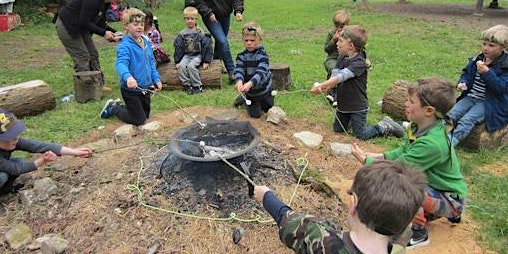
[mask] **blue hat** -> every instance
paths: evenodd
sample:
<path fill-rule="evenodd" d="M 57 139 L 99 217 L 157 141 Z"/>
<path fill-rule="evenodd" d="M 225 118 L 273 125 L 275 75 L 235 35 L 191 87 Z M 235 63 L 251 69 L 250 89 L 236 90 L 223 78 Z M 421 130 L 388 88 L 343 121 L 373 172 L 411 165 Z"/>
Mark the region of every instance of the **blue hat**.
<path fill-rule="evenodd" d="M 17 119 L 15 115 L 11 113 L 4 109 L 0 108 L 0 141 L 9 141 L 14 139 L 20 136 L 20 135 L 26 128 L 26 127 L 25 123 Z"/>

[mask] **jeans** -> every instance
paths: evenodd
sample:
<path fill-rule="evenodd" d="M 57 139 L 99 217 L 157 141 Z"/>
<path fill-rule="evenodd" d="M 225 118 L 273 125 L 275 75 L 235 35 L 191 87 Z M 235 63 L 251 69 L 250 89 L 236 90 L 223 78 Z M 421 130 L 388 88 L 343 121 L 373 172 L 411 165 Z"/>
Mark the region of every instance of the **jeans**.
<path fill-rule="evenodd" d="M 215 15 L 217 22 L 212 22 L 208 19 L 203 19 L 204 24 L 215 39 L 214 52 L 214 59 L 222 59 L 226 68 L 228 72 L 233 72 L 234 68 L 235 68 L 230 49 L 228 41 L 228 35 L 230 24 L 230 15 L 224 16 L 219 16 Z"/>
<path fill-rule="evenodd" d="M 467 137 L 476 124 L 483 122 L 485 118 L 485 114 L 484 101 L 472 97 L 466 96 L 455 104 L 453 108 L 448 112 L 448 115 L 453 121 L 456 125 L 451 136 L 451 141 L 453 146 L 455 146 L 462 140 Z"/>
<path fill-rule="evenodd" d="M 374 137 L 380 134 L 380 131 L 374 126 L 366 126 L 367 111 L 352 113 L 342 113 L 336 110 L 336 117 L 333 126 L 334 131 L 337 133 L 341 133 L 347 131 L 351 126 L 353 134 L 357 139 L 366 140 Z"/>
<path fill-rule="evenodd" d="M 199 55 L 192 56 L 188 55 L 185 55 L 179 64 L 180 64 L 178 72 L 179 72 L 178 76 L 184 87 L 189 86 L 196 88 L 202 87 L 202 82 L 201 82 L 198 69 L 200 65 L 201 61 L 201 56 Z"/>

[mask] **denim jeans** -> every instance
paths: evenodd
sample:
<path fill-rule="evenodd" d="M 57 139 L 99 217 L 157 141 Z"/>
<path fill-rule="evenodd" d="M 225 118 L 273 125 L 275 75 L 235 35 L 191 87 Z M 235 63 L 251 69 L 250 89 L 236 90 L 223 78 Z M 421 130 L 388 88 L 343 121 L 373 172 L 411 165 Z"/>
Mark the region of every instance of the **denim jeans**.
<path fill-rule="evenodd" d="M 455 104 L 453 108 L 448 112 L 448 116 L 453 120 L 456 125 L 451 136 L 451 141 L 453 146 L 455 146 L 462 140 L 467 137 L 476 124 L 483 122 L 485 118 L 485 114 L 484 101 L 472 97 L 466 96 Z"/>
<path fill-rule="evenodd" d="M 336 110 L 336 117 L 333 126 L 334 131 L 338 133 L 344 132 L 351 127 L 353 135 L 357 138 L 362 140 L 366 140 L 377 136 L 381 132 L 374 126 L 366 126 L 367 115 L 367 111 L 351 113 L 342 113 Z"/>
<path fill-rule="evenodd" d="M 230 15 L 224 16 L 219 16 L 215 15 L 217 22 L 212 22 L 208 19 L 203 19 L 204 24 L 215 39 L 214 50 L 214 59 L 222 59 L 226 68 L 228 72 L 233 72 L 234 68 L 235 68 L 230 49 L 228 41 L 228 36 L 230 24 Z"/>

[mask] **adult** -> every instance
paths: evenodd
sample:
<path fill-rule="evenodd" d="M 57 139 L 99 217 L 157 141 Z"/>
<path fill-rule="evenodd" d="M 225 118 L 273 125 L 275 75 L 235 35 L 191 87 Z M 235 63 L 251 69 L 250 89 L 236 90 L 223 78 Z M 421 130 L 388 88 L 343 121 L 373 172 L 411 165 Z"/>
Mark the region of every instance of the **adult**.
<path fill-rule="evenodd" d="M 193 6 L 197 8 L 203 20 L 203 22 L 215 40 L 214 51 L 214 59 L 220 59 L 223 61 L 231 83 L 234 82 L 234 78 L 233 74 L 234 68 L 234 64 L 230 50 L 228 40 L 228 35 L 230 24 L 230 14 L 234 13 L 236 21 L 240 22 L 243 21 L 244 1 L 242 0 L 185 0 L 185 6 Z"/>
<path fill-rule="evenodd" d="M 73 60 L 75 72 L 90 71 L 101 71 L 99 59 L 99 54 L 92 38 L 93 33 L 103 37 L 108 41 L 115 41 L 115 30 L 107 25 L 105 14 L 112 0 L 72 0 L 72 1 L 60 7 L 57 16 L 55 23 L 57 33 L 60 40 Z"/>

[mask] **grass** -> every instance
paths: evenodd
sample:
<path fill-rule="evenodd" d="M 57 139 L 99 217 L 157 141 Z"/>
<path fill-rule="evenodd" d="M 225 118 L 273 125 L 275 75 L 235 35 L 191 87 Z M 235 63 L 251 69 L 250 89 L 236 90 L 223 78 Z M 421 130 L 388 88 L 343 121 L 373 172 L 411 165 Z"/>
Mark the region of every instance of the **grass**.
<path fill-rule="evenodd" d="M 441 76 L 452 80 L 456 80 L 467 58 L 479 50 L 479 31 L 437 21 L 427 21 L 357 9 L 350 1 L 321 0 L 280 1 L 259 0 L 245 2 L 245 20 L 259 22 L 265 31 L 264 43 L 272 63 L 280 62 L 289 64 L 291 68 L 292 86 L 293 93 L 282 94 L 277 97 L 277 105 L 283 108 L 291 118 L 304 118 L 314 121 L 332 122 L 332 115 L 324 100 L 301 90 L 309 88 L 314 81 L 322 80 L 325 75 L 322 63 L 325 57 L 322 47 L 326 33 L 331 25 L 331 16 L 336 9 L 348 9 L 352 14 L 352 23 L 364 25 L 369 34 L 367 51 L 373 67 L 369 75 L 369 97 L 370 103 L 369 122 L 373 123 L 383 117 L 376 102 L 382 99 L 385 90 L 397 79 L 412 80 L 427 76 Z M 55 59 L 51 58 L 39 68 L 30 67 L 30 59 L 45 57 L 52 48 L 61 46 L 49 18 L 34 14 L 33 7 L 23 9 L 20 5 L 26 25 L 9 33 L 0 33 L 0 41 L 14 41 L 18 43 L 2 50 L 20 50 L 16 68 L 4 64 L 0 68 L 0 87 L 36 79 L 42 79 L 49 83 L 58 99 L 73 92 L 72 77 L 72 63 L 68 55 Z M 495 175 L 481 168 L 507 165 L 506 150 L 472 153 L 458 151 L 470 190 L 467 212 L 480 224 L 479 240 L 489 249 L 501 253 L 508 253 L 507 233 L 508 223 L 506 214 L 508 201 L 506 191 L 508 182 L 506 173 Z M 73 102 L 63 104 L 58 101 L 56 108 L 37 116 L 23 118 L 29 128 L 24 136 L 34 138 L 65 143 L 86 136 L 90 130 L 118 120 L 102 120 L 97 117 L 104 101 L 81 104 Z M 183 28 L 181 13 L 183 0 L 165 0 L 162 9 L 156 10 L 162 32 L 166 35 L 163 47 L 173 53 L 171 38 Z M 229 107 L 235 95 L 233 88 L 227 85 L 223 90 L 210 92 L 205 96 L 187 96 L 180 91 L 162 92 L 184 107 L 195 105 L 205 105 L 221 107 Z M 101 61 L 107 84 L 117 84 L 117 77 L 114 69 L 115 51 L 113 46 L 107 45 L 100 48 Z M 242 23 L 232 22 L 230 40 L 231 50 L 234 54 L 242 49 L 239 33 Z M 174 109 L 178 107 L 165 97 L 155 96 L 152 109 L 155 113 Z M 389 148 L 395 146 L 398 141 L 391 139 L 378 139 L 370 142 Z M 472 4 L 469 0 L 456 0 L 455 3 Z M 420 0 L 412 2 L 442 3 L 436 0 L 427 1 Z M 116 88 L 111 97 L 121 97 Z M 39 43 L 35 46 L 29 44 L 32 40 Z M 117 28 L 121 28 L 120 23 L 113 23 Z M 373 3 L 382 1 L 368 1 Z"/>

